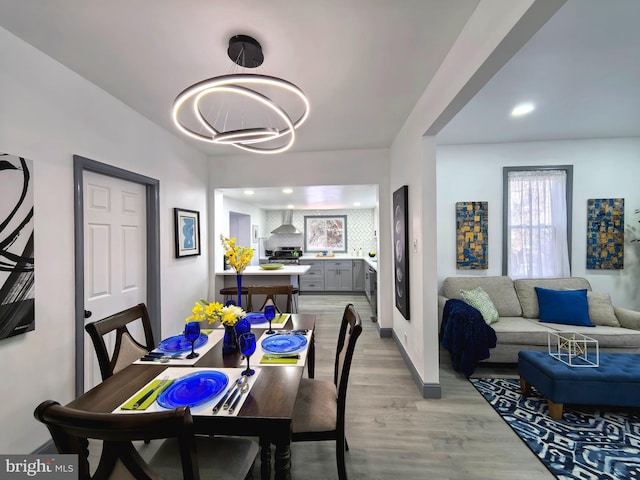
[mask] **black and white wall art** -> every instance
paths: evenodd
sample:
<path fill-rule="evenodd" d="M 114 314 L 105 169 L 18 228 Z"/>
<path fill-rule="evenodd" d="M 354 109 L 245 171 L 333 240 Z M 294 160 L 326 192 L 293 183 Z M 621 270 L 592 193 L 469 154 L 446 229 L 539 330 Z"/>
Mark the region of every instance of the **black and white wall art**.
<path fill-rule="evenodd" d="M 34 207 L 33 184 L 33 162 L 20 157 L 0 152 L 0 339 L 6 338 L 34 330 L 35 326 L 34 305 Z"/>
<path fill-rule="evenodd" d="M 393 193 L 393 225 L 394 259 L 395 295 L 395 304 L 406 320 L 410 320 L 409 287 L 409 274 L 408 249 L 409 245 L 408 238 L 408 186 L 404 185 Z"/>

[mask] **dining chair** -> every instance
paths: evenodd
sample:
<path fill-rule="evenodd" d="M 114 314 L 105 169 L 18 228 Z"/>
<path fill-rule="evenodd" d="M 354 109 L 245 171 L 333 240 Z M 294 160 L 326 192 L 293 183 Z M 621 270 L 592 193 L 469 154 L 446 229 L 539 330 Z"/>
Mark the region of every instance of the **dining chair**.
<path fill-rule="evenodd" d="M 102 379 L 104 380 L 155 348 L 155 344 L 149 316 L 145 303 L 141 303 L 135 306 L 107 317 L 85 325 L 85 329 L 92 339 L 101 373 Z M 132 336 L 128 326 L 132 323 L 141 319 L 145 340 L 143 345 Z M 116 336 L 113 354 L 110 354 L 105 341 L 105 335 L 115 331 Z"/>
<path fill-rule="evenodd" d="M 292 285 L 275 285 L 271 286 L 248 286 L 248 311 L 262 311 L 267 303 L 271 302 L 276 305 L 277 313 L 292 313 L 292 295 L 293 289 Z M 260 308 L 254 310 L 253 304 L 255 299 L 253 297 L 257 295 L 266 297 Z M 286 306 L 283 312 L 278 306 L 277 299 L 278 295 L 286 295 Z"/>
<path fill-rule="evenodd" d="M 352 304 L 348 304 L 345 308 L 341 322 L 335 359 L 334 376 L 333 382 L 326 380 L 302 378 L 300 383 L 292 420 L 292 442 L 335 440 L 336 444 L 336 460 L 339 479 L 343 480 L 347 478 L 345 462 L 345 453 L 348 449 L 345 433 L 345 411 L 348 382 L 351 364 L 356 343 L 362 331 L 362 324 L 360 316 Z"/>
<path fill-rule="evenodd" d="M 246 438 L 194 436 L 192 415 L 188 406 L 160 412 L 122 414 L 94 413 L 66 407 L 48 399 L 35 408 L 34 417 L 47 426 L 59 454 L 78 454 L 79 480 L 91 479 L 98 480 L 111 478 L 122 479 L 151 480 L 180 478 L 197 480 L 201 478 L 234 479 L 245 479 L 251 476 L 258 449 L 257 443 Z M 132 442 L 146 438 L 165 440 L 147 462 Z M 91 447 L 101 450 L 95 468 L 90 465 L 89 458 L 92 454 Z"/>

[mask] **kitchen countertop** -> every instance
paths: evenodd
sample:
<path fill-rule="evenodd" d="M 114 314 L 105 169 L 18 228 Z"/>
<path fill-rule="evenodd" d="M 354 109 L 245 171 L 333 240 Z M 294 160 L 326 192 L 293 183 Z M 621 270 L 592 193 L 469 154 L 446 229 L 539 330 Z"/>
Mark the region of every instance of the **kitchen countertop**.
<path fill-rule="evenodd" d="M 324 261 L 328 261 L 333 260 L 337 261 L 344 260 L 363 260 L 370 266 L 377 271 L 377 258 L 373 259 L 367 255 L 368 256 L 355 256 L 343 254 L 336 254 L 332 257 L 326 256 L 318 256 L 314 255 L 304 255 L 298 258 L 301 260 L 315 261 L 317 260 Z"/>
<path fill-rule="evenodd" d="M 269 270 L 263 269 L 258 266 L 248 266 L 244 271 L 242 275 L 262 275 L 266 276 L 299 275 L 305 274 L 311 267 L 308 265 L 284 265 L 282 268 L 274 270 Z M 235 276 L 236 272 L 232 268 L 221 272 L 217 272 L 216 275 L 231 276 Z"/>

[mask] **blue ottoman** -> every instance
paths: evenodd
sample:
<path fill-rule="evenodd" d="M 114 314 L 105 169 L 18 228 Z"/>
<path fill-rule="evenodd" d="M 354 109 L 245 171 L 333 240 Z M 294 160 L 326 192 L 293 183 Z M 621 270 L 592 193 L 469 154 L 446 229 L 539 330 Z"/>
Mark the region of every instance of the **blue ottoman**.
<path fill-rule="evenodd" d="M 526 395 L 530 394 L 532 385 L 547 399 L 550 416 L 555 419 L 562 418 L 563 403 L 593 405 L 629 406 L 634 407 L 640 406 L 640 355 L 621 353 L 600 353 L 598 367 L 571 367 L 551 357 L 547 352 L 531 351 L 520 351 L 518 363 L 521 390 Z"/>

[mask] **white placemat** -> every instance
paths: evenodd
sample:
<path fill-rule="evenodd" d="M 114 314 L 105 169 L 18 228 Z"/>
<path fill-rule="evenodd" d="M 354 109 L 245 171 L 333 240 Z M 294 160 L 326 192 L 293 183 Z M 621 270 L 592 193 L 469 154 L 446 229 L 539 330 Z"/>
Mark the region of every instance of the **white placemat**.
<path fill-rule="evenodd" d="M 155 381 L 167 378 L 174 381 L 192 373 L 200 371 L 217 371 L 225 374 L 228 378 L 228 383 L 226 387 L 222 389 L 220 393 L 211 399 L 190 409 L 192 415 L 205 416 L 236 416 L 242 407 L 247 398 L 250 394 L 253 386 L 260 373 L 260 367 L 250 366 L 255 370 L 255 374 L 249 377 L 249 390 L 243 394 L 233 413 L 229 414 L 228 410 L 223 409 L 213 415 L 212 409 L 234 383 L 237 379 L 241 377 L 241 373 L 247 367 L 241 368 L 221 368 L 169 367 L 145 385 L 134 394 L 112 411 L 112 413 L 124 414 L 135 413 L 143 413 L 163 411 L 168 410 L 162 407 L 155 401 L 149 407 L 144 410 L 125 410 L 120 408 L 131 400 L 142 395 L 149 385 Z"/>
<path fill-rule="evenodd" d="M 252 357 L 252 363 L 261 367 L 300 366 L 305 366 L 313 330 L 309 329 L 305 335 L 307 342 L 302 351 L 291 353 L 296 356 L 296 354 L 300 356 L 296 363 L 259 363 L 265 354 L 270 355 L 279 355 L 272 352 L 267 352 L 262 349 L 262 341 L 268 337 L 271 337 L 275 335 L 287 335 L 287 332 L 278 332 L 274 334 L 270 334 L 263 333 L 257 342 L 257 346 L 256 351 Z M 289 354 L 281 354 L 285 356 Z"/>
<path fill-rule="evenodd" d="M 137 364 L 160 363 L 169 365 L 184 366 L 192 366 L 205 354 L 219 342 L 224 337 L 224 331 L 217 330 L 213 329 L 214 330 L 208 330 L 208 339 L 205 344 L 195 349 L 195 353 L 199 353 L 198 357 L 191 359 L 186 358 L 190 351 L 180 353 L 180 358 L 170 358 L 171 354 L 169 352 L 169 359 L 146 361 L 139 359 L 132 363 Z M 152 353 L 163 353 L 156 349 Z"/>

